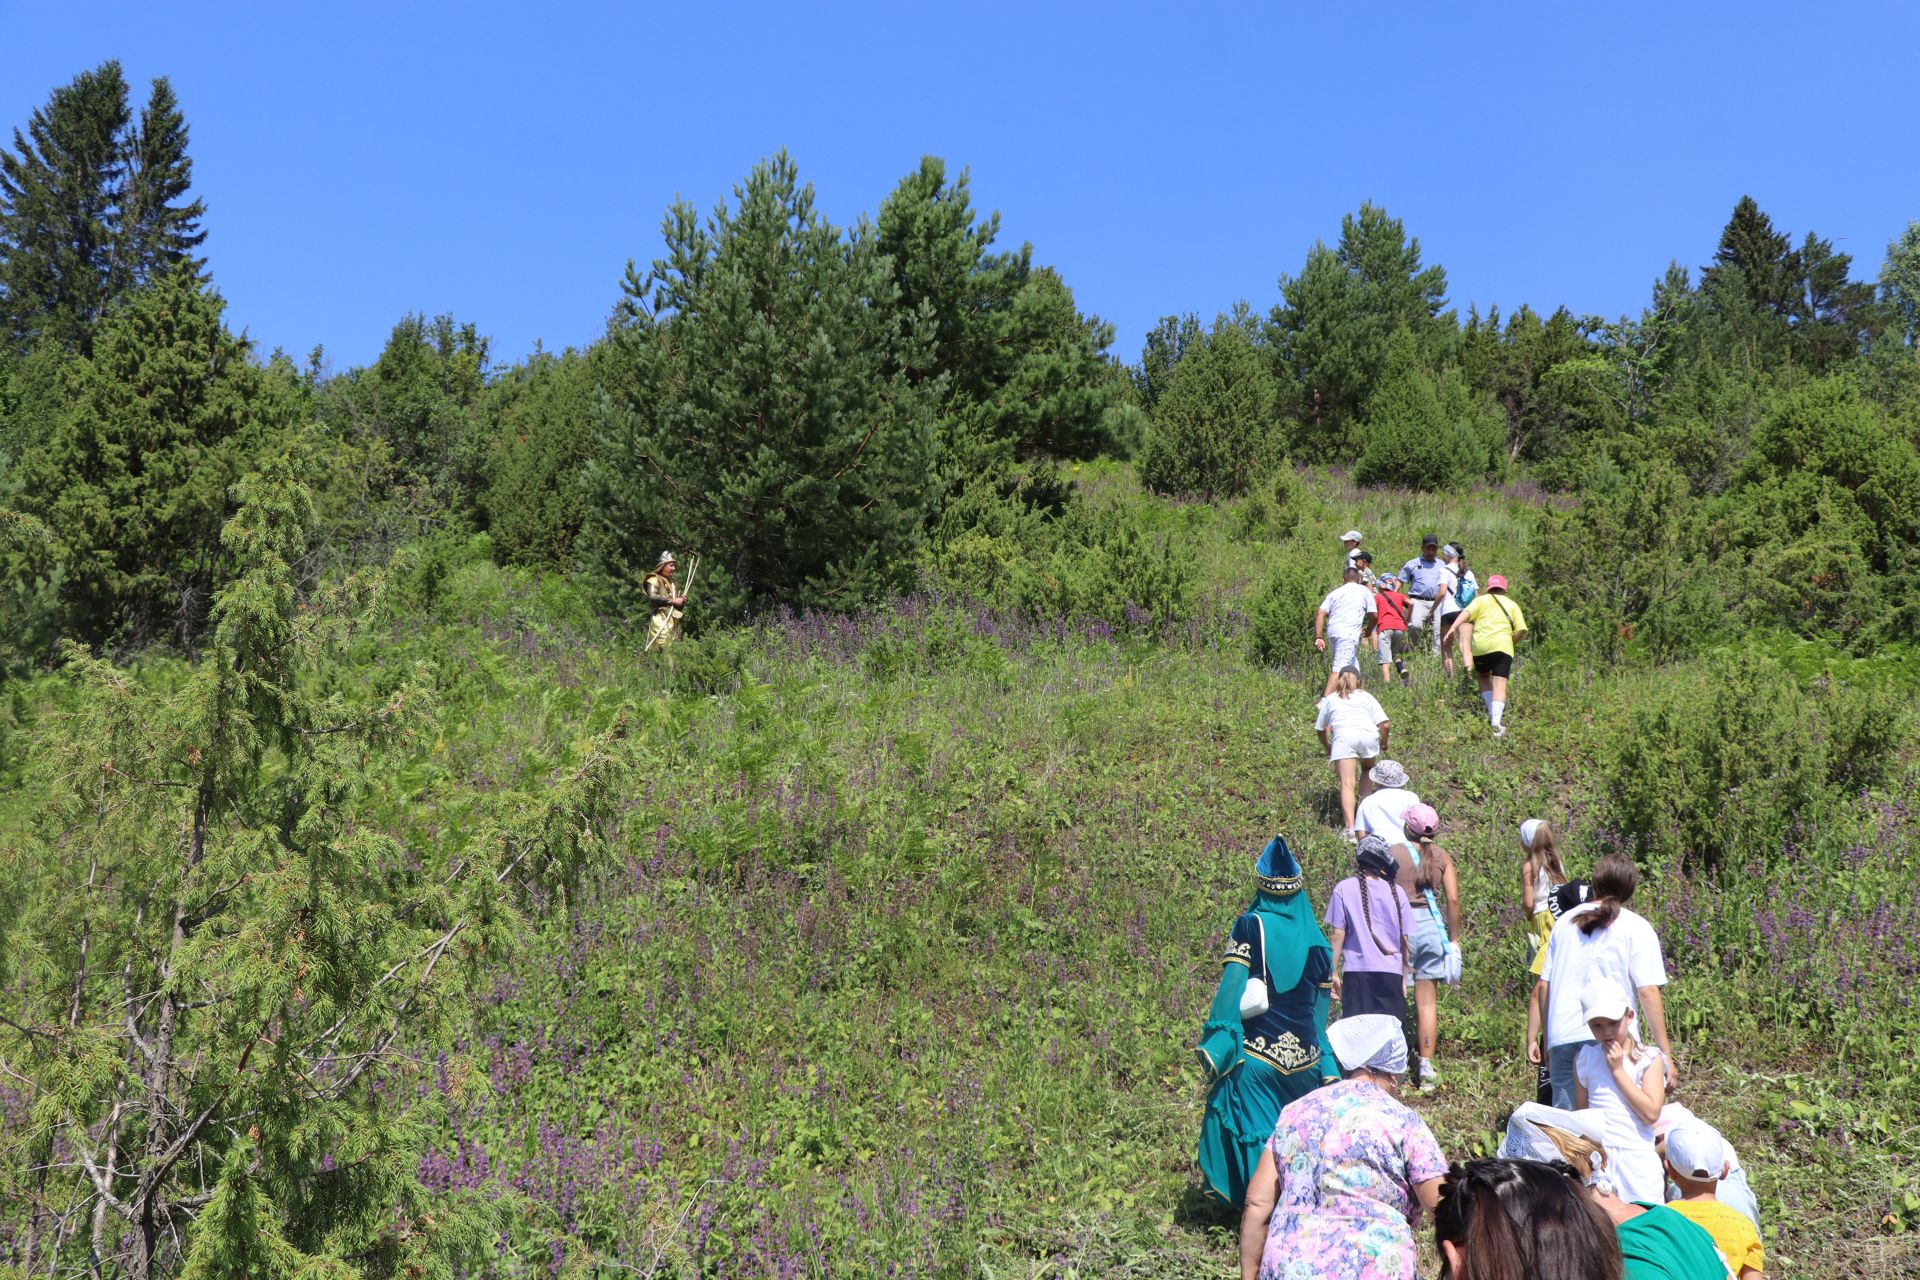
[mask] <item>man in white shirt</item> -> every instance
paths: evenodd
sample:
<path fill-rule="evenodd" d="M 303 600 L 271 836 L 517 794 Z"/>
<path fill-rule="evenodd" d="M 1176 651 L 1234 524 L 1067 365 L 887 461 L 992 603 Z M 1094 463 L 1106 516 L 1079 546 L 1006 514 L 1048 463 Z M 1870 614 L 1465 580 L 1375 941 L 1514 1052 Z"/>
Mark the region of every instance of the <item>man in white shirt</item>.
<path fill-rule="evenodd" d="M 1361 677 L 1362 671 L 1357 655 L 1360 641 L 1377 619 L 1377 603 L 1373 592 L 1361 584 L 1359 567 L 1350 558 L 1345 566 L 1343 583 L 1323 599 L 1315 616 L 1315 648 L 1327 653 L 1331 641 L 1333 658 L 1323 695 L 1333 693 L 1337 673 L 1349 669 Z"/>
<path fill-rule="evenodd" d="M 1408 788 L 1409 777 L 1403 765 L 1393 760 L 1380 760 L 1367 774 L 1368 781 L 1374 789 L 1362 799 L 1355 812 L 1354 823 L 1358 835 L 1378 835 L 1391 846 L 1408 844 L 1403 821 L 1406 811 L 1421 802 L 1419 795 Z"/>

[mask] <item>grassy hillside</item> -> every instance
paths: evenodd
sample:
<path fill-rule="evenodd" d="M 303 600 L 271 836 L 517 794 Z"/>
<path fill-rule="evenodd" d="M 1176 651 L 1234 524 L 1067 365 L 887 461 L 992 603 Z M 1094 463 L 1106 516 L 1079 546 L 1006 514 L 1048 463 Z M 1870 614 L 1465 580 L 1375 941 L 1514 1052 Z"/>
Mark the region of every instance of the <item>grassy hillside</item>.
<path fill-rule="evenodd" d="M 1313 480 L 1290 538 L 1274 539 L 1237 507 L 1176 506 L 1141 498 L 1125 469 L 1088 469 L 1085 492 L 1173 542 L 1199 575 L 1195 620 L 1154 635 L 998 618 L 972 606 L 917 599 L 855 617 L 795 616 L 685 644 L 671 672 L 599 625 L 569 587 L 473 561 L 425 576 L 411 619 L 357 654 L 369 681 L 430 662 L 441 699 L 437 735 L 393 759 L 369 820 L 414 845 L 446 844 L 500 793 L 537 792 L 625 708 L 634 718 L 637 768 L 616 832 L 620 866 L 580 902 L 553 904 L 537 936 L 506 962 L 430 1075 L 451 1116 L 425 1166 L 430 1185 L 476 1188 L 526 1210 L 499 1262 L 503 1274 L 604 1262 L 660 1275 L 1221 1276 L 1232 1273 L 1231 1225 L 1201 1209 L 1190 1168 L 1204 1092 L 1189 1053 L 1215 982 L 1219 940 L 1251 895 L 1252 856 L 1276 829 L 1295 840 L 1317 908 L 1351 863 L 1333 828 L 1333 779 L 1309 727 L 1322 672 L 1309 651 L 1275 670 L 1249 662 L 1244 611 L 1278 562 L 1333 566 L 1337 531 L 1357 523 L 1384 563 L 1411 551 L 1427 528 L 1466 540 L 1479 573 L 1506 572 L 1523 604 L 1538 497 L 1504 490 L 1447 498 L 1357 492 Z M 1659 926 L 1674 979 L 1667 1001 L 1688 1104 L 1723 1128 L 1745 1157 L 1762 1203 L 1775 1275 L 1897 1275 L 1920 1271 L 1919 1090 L 1910 1055 L 1920 1039 L 1920 819 L 1910 730 L 1849 798 L 1808 809 L 1785 847 L 1744 847 L 1716 873 L 1652 852 L 1637 907 Z M 1422 660 L 1414 686 L 1383 691 L 1397 756 L 1438 811 L 1464 880 L 1466 979 L 1442 996 L 1442 1090 L 1417 1102 L 1452 1157 L 1487 1153 L 1501 1112 L 1529 1095 L 1515 824 L 1537 813 L 1567 829 L 1578 871 L 1612 838 L 1619 741 L 1655 707 L 1712 707 L 1751 664 L 1730 654 L 1675 668 L 1592 670 L 1546 647 L 1518 666 L 1507 739 L 1489 738 L 1477 699 Z M 1763 668 L 1820 700 L 1850 676 L 1795 652 Z M 15 694 L 14 720 L 32 722 L 55 695 L 41 685 Z M 1826 778 L 1847 782 L 1830 716 Z"/>

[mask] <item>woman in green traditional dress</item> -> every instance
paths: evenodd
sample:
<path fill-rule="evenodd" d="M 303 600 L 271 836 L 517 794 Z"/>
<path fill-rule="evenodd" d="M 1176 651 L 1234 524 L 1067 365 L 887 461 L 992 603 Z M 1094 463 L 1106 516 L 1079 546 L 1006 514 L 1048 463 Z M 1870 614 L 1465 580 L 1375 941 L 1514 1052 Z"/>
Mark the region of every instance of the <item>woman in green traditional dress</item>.
<path fill-rule="evenodd" d="M 1282 1107 L 1321 1085 L 1340 1080 L 1340 1071 L 1326 1034 L 1333 967 L 1332 952 L 1306 897 L 1301 870 L 1283 835 L 1274 837 L 1256 861 L 1258 891 L 1250 909 L 1236 920 L 1223 957 L 1220 983 L 1196 1051 L 1211 1081 L 1197 1157 L 1210 1192 L 1237 1208 Z M 1266 1005 L 1247 998 L 1251 979 L 1265 983 Z"/>

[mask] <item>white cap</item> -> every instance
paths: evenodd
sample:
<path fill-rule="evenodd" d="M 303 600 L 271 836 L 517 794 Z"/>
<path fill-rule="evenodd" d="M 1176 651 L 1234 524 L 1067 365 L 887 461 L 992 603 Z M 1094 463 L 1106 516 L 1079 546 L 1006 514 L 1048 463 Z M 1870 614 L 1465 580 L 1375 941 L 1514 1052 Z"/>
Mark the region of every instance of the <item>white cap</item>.
<path fill-rule="evenodd" d="M 1341 535 L 1338 540 L 1358 542 L 1362 541 L 1362 533 L 1356 529 L 1351 529 Z"/>
<path fill-rule="evenodd" d="M 1350 1072 L 1364 1068 L 1385 1074 L 1402 1074 L 1408 1069 L 1405 1032 L 1400 1019 L 1384 1014 L 1366 1014 L 1346 1017 L 1329 1025 L 1327 1031 L 1328 1039 L 1342 1068 Z"/>
<path fill-rule="evenodd" d="M 1694 1121 L 1675 1126 L 1666 1136 L 1666 1159 L 1680 1175 L 1695 1181 L 1706 1182 L 1719 1182 L 1727 1162 L 1726 1145 L 1720 1134 L 1710 1126 Z"/>
<path fill-rule="evenodd" d="M 1631 1007 L 1631 1001 L 1625 989 L 1618 983 L 1607 977 L 1596 977 L 1588 982 L 1581 995 L 1583 1020 L 1590 1022 L 1596 1019 L 1615 1020 L 1623 1018 Z"/>

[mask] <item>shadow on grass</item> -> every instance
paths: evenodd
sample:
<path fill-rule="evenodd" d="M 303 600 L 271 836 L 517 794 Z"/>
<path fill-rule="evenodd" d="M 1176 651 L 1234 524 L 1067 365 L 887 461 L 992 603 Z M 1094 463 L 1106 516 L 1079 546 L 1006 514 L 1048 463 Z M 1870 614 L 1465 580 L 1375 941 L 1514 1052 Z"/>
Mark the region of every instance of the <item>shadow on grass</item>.
<path fill-rule="evenodd" d="M 1189 1184 L 1174 1206 L 1173 1222 L 1178 1229 L 1191 1235 L 1213 1238 L 1224 1232 L 1237 1236 L 1240 1219 L 1239 1212 L 1216 1196 L 1197 1185 Z"/>

